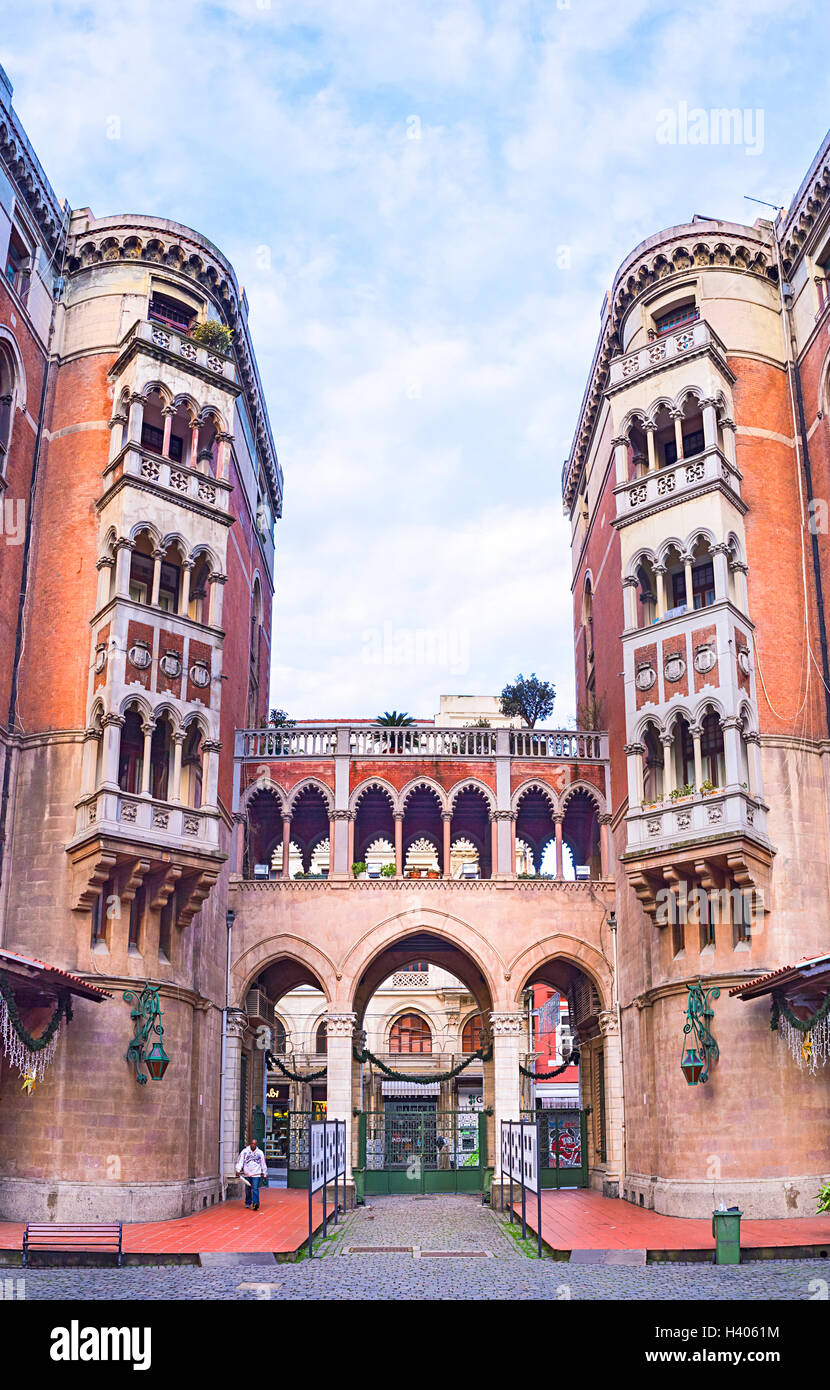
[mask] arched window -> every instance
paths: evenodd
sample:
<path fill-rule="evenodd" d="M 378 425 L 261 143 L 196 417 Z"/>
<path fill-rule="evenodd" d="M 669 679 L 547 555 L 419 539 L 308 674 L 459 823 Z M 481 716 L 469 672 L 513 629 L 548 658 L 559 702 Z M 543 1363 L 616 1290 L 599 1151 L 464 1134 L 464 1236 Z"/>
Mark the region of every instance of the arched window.
<path fill-rule="evenodd" d="M 119 787 L 121 791 L 136 794 L 141 791 L 144 742 L 141 716 L 134 707 L 126 712 L 120 738 L 119 767 Z"/>
<path fill-rule="evenodd" d="M 315 1040 L 315 1054 L 325 1054 L 327 1051 L 327 1026 L 326 1021 L 321 1021 L 316 1029 Z"/>
<path fill-rule="evenodd" d="M 477 1051 L 482 1045 L 483 1017 L 477 1013 L 465 1022 L 462 1034 L 462 1052 L 468 1054 Z"/>
<path fill-rule="evenodd" d="M 187 730 L 182 755 L 182 779 L 181 798 L 185 805 L 198 809 L 202 804 L 202 730 L 194 720 Z"/>
<path fill-rule="evenodd" d="M 13 417 L 15 386 L 15 371 L 11 354 L 0 344 L 0 477 L 6 472 L 7 456 L 10 448 Z"/>
<path fill-rule="evenodd" d="M 432 1052 L 432 1038 L 429 1026 L 424 1019 L 415 1014 L 407 1014 L 398 1019 L 393 1025 L 390 1034 L 390 1053 L 424 1054 Z"/>

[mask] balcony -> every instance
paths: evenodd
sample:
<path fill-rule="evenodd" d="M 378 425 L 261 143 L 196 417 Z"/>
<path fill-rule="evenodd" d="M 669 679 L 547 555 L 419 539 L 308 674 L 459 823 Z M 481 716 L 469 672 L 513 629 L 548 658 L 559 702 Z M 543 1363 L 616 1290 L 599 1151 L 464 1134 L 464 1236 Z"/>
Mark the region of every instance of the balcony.
<path fill-rule="evenodd" d="M 76 811 L 76 832 L 73 842 L 93 828 L 99 835 L 127 835 L 132 842 L 145 840 L 149 845 L 158 846 L 160 839 L 167 843 L 175 842 L 183 849 L 194 851 L 217 850 L 219 845 L 219 815 L 177 803 L 155 800 L 150 797 L 103 788 L 79 800 Z"/>
<path fill-rule="evenodd" d="M 666 466 L 646 472 L 633 481 L 618 484 L 614 489 L 617 499 L 617 513 L 614 525 L 619 527 L 676 502 L 688 500 L 714 488 L 721 490 L 743 512 L 747 509 L 741 498 L 741 475 L 737 467 L 730 463 L 717 447 L 711 447 L 702 453 Z"/>
<path fill-rule="evenodd" d="M 657 851 L 698 838 L 710 842 L 713 837 L 748 836 L 766 840 L 766 807 L 763 801 L 751 795 L 745 788 L 732 786 L 706 793 L 696 792 L 684 797 L 642 804 L 629 810 L 627 854 L 641 854 L 647 851 Z"/>
<path fill-rule="evenodd" d="M 218 378 L 237 389 L 237 376 L 233 358 L 195 342 L 182 330 L 170 325 L 149 320 L 138 320 L 123 338 L 119 346 L 119 357 L 112 372 L 120 371 L 128 356 L 143 348 L 162 352 L 176 363 L 194 369 L 215 383 Z"/>
<path fill-rule="evenodd" d="M 731 381 L 732 375 L 728 367 L 725 347 L 713 329 L 703 320 L 699 319 L 659 337 L 635 350 L 612 360 L 609 366 L 609 393 L 618 390 L 648 375 L 689 357 L 708 352 Z"/>
<path fill-rule="evenodd" d="M 298 726 L 288 729 L 257 729 L 237 731 L 235 754 L 237 759 L 294 759 L 345 756 L 357 758 L 466 759 L 493 759 L 497 757 L 511 757 L 549 762 L 601 762 L 608 759 L 608 735 L 603 732 L 582 732 L 551 730 L 404 728 L 368 726 Z"/>
<path fill-rule="evenodd" d="M 232 486 L 229 482 L 129 443 L 109 465 L 104 474 L 104 496 L 125 478 L 135 478 L 145 486 L 149 484 L 168 500 L 184 502 L 229 519 Z"/>

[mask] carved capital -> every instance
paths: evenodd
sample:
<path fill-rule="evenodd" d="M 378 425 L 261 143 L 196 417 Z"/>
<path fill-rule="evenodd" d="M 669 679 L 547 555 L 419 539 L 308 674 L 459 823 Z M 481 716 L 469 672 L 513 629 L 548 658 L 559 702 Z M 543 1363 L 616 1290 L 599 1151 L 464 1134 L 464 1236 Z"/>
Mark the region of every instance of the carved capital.
<path fill-rule="evenodd" d="M 329 819 L 335 821 L 350 821 L 355 819 L 355 813 L 347 809 L 336 809 L 329 812 Z"/>
<path fill-rule="evenodd" d="M 325 1018 L 327 1038 L 352 1038 L 354 1033 L 354 1026 L 357 1016 L 353 1011 L 346 1013 L 328 1013 Z"/>
<path fill-rule="evenodd" d="M 598 1022 L 601 1033 L 605 1037 L 618 1034 L 618 1022 L 616 1013 L 609 1011 L 601 1011 L 598 1016 Z"/>
<path fill-rule="evenodd" d="M 243 1009 L 231 1008 L 227 1011 L 227 1038 L 241 1041 L 248 1024 L 247 1014 Z"/>
<path fill-rule="evenodd" d="M 489 1018 L 489 1025 L 490 1031 L 494 1038 L 520 1036 L 525 1032 L 526 1022 L 524 1013 L 499 1013 L 491 1012 Z"/>

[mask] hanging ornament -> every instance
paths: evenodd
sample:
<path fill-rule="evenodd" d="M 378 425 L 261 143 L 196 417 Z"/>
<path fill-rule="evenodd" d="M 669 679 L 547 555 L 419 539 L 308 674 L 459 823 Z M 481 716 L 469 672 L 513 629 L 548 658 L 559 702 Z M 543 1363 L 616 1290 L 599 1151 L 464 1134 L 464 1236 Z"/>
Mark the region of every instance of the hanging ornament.
<path fill-rule="evenodd" d="M 782 994 L 775 991 L 772 1000 L 771 1029 L 777 1031 L 790 1049 L 793 1058 L 800 1070 L 806 1064 L 810 1075 L 816 1074 L 819 1065 L 827 1065 L 830 1060 L 830 992 L 817 1010 L 804 1020 L 798 1018 Z"/>
<path fill-rule="evenodd" d="M 804 1061 L 810 1063 L 813 1051 L 812 1044 L 812 1036 L 808 1032 L 804 1037 L 801 1046 L 801 1054 Z"/>
<path fill-rule="evenodd" d="M 21 1020 L 9 979 L 4 973 L 0 971 L 0 1044 L 10 1066 L 16 1069 L 24 1080 L 23 1088 L 32 1094 L 37 1082 L 42 1080 L 55 1055 L 61 1022 L 65 1016 L 68 1022 L 72 1018 L 71 997 L 68 993 L 61 992 L 52 1017 L 40 1037 L 36 1038 L 28 1032 Z"/>

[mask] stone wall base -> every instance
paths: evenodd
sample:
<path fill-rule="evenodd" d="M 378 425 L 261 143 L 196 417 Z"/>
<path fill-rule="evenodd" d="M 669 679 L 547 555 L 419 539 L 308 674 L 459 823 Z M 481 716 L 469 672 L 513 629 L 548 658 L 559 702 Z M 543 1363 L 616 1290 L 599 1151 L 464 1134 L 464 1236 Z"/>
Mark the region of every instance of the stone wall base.
<path fill-rule="evenodd" d="M 624 1182 L 625 1196 L 629 1200 L 664 1215 L 710 1219 L 714 1209 L 723 1201 L 725 1206 L 739 1206 L 746 1219 L 774 1219 L 815 1216 L 816 1212 L 815 1196 L 827 1176 L 822 1174 L 782 1177 L 694 1182 L 656 1178 L 627 1173 Z"/>
<path fill-rule="evenodd" d="M 95 1222 L 139 1222 L 176 1219 L 200 1211 L 221 1201 L 221 1183 L 216 1176 L 171 1182 L 122 1184 L 116 1183 L 88 1183 L 0 1178 L 0 1220 L 14 1221 Z"/>

